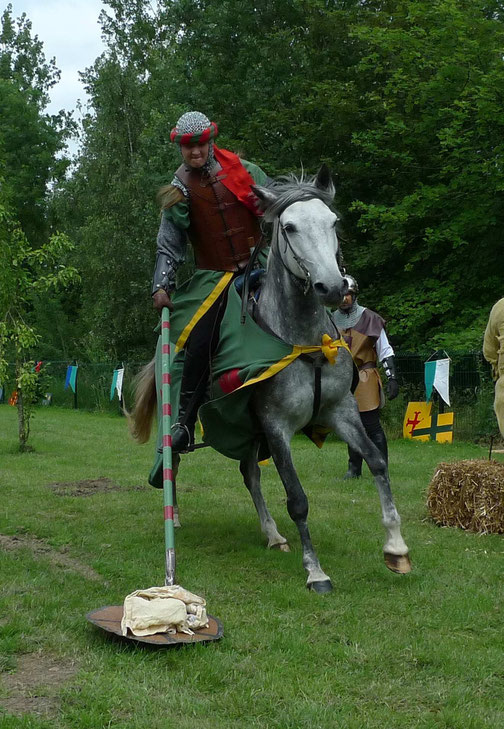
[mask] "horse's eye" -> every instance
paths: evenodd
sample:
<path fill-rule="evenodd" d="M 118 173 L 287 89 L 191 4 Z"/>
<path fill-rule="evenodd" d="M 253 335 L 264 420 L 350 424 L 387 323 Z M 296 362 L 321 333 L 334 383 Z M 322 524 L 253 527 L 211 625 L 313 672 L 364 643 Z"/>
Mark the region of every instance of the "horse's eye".
<path fill-rule="evenodd" d="M 296 231 L 296 229 L 295 225 L 291 223 L 287 223 L 287 224 L 282 227 L 284 227 L 284 231 L 288 233 L 292 233 Z"/>

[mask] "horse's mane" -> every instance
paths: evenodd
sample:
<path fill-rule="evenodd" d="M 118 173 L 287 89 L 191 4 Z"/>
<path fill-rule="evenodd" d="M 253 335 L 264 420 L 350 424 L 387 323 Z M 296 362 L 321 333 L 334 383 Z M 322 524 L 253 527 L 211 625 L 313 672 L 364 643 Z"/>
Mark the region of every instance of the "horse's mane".
<path fill-rule="evenodd" d="M 295 202 L 306 201 L 314 198 L 319 199 L 328 206 L 331 206 L 335 193 L 335 189 L 332 181 L 327 188 L 321 188 L 315 185 L 316 175 L 306 178 L 302 174 L 300 178 L 293 174 L 289 174 L 281 177 L 276 181 L 269 185 L 269 189 L 277 195 L 277 199 L 271 204 L 265 212 L 264 218 L 267 222 L 271 222 L 287 207 Z"/>

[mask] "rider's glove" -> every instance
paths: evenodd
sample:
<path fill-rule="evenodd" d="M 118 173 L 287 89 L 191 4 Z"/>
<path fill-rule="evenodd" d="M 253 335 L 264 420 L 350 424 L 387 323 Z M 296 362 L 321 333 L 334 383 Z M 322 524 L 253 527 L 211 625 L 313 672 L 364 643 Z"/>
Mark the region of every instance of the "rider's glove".
<path fill-rule="evenodd" d="M 399 387 L 398 382 L 396 376 L 395 363 L 395 359 L 393 356 L 389 356 L 382 361 L 382 365 L 384 369 L 387 379 L 387 396 L 389 400 L 395 399 L 399 393 Z"/>

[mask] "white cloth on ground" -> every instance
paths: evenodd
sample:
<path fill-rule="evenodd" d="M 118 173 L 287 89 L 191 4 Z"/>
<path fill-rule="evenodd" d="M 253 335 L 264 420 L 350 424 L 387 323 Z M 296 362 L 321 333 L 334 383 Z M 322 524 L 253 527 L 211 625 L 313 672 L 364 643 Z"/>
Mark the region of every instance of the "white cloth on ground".
<path fill-rule="evenodd" d="M 158 633 L 172 633 L 181 632 L 192 635 L 194 630 L 209 626 L 205 606 L 207 601 L 177 585 L 172 586 L 153 587 L 131 593 L 124 599 L 123 614 L 121 624 L 122 634 L 126 636 L 128 629 L 136 636 L 146 636 Z"/>

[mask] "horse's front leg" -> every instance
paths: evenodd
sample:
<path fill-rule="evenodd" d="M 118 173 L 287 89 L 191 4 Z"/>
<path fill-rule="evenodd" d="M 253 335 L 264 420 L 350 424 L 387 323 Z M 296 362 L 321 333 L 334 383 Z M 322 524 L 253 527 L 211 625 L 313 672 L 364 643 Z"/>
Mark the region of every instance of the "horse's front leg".
<path fill-rule="evenodd" d="M 380 452 L 373 442 L 369 438 L 362 424 L 354 398 L 349 394 L 333 413 L 329 417 L 329 426 L 348 444 L 364 458 L 374 478 L 380 500 L 382 512 L 382 522 L 386 531 L 387 538 L 383 549 L 386 566 L 391 570 L 404 575 L 412 570 L 407 547 L 402 537 L 400 527 L 401 521 L 393 500 L 387 465 Z"/>
<path fill-rule="evenodd" d="M 268 509 L 263 496 L 260 479 L 261 479 L 260 468 L 257 462 L 257 450 L 256 448 L 252 456 L 240 462 L 240 470 L 246 486 L 249 491 L 260 520 L 261 529 L 268 541 L 268 548 L 274 548 L 286 552 L 290 551 L 287 541 L 278 531 L 277 526 Z"/>
<path fill-rule="evenodd" d="M 263 422 L 263 426 L 274 462 L 287 494 L 287 506 L 289 515 L 296 525 L 300 535 L 303 553 L 303 565 L 307 573 L 307 587 L 319 593 L 329 592 L 333 588 L 330 579 L 322 569 L 312 543 L 307 523 L 308 507 L 308 500 L 297 475 L 292 459 L 290 448 L 290 439 L 291 435 L 282 430 L 277 422 Z"/>

